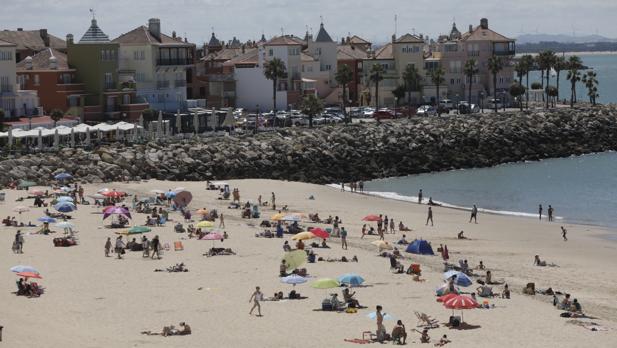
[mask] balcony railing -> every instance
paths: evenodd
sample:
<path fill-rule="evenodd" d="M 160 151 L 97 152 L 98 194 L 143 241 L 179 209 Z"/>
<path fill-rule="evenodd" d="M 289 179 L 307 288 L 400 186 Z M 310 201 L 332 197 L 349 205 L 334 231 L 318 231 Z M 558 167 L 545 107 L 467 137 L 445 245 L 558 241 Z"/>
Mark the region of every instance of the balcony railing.
<path fill-rule="evenodd" d="M 494 51 L 494 54 L 497 56 L 514 56 L 515 54 L 515 50 L 501 50 L 499 51 Z"/>
<path fill-rule="evenodd" d="M 188 58 L 167 58 L 163 59 L 158 59 L 157 61 L 157 65 L 162 66 L 184 65 L 188 65 L 192 64 L 192 60 Z"/>

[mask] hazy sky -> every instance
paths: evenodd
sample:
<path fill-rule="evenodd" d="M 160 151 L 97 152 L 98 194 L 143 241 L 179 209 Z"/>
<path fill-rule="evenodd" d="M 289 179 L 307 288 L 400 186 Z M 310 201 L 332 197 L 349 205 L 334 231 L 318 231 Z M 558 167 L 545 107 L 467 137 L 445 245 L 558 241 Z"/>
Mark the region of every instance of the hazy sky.
<path fill-rule="evenodd" d="M 48 28 L 49 32 L 62 38 L 68 33 L 73 33 L 78 41 L 89 26 L 90 18 L 89 8 L 94 8 L 99 25 L 104 32 L 113 38 L 138 26 L 147 23 L 148 18 L 155 17 L 160 18 L 163 32 L 170 34 L 174 29 L 179 36 L 188 36 L 189 41 L 199 44 L 209 39 L 212 26 L 218 37 L 227 40 L 236 35 L 240 40 L 259 39 L 263 30 L 267 37 L 281 34 L 281 27 L 286 34 L 303 35 L 308 25 L 316 33 L 322 15 L 327 29 L 335 41 L 350 32 L 375 42 L 384 42 L 389 40 L 394 31 L 394 15 L 398 15 L 398 33 L 412 32 L 428 34 L 432 37 L 449 31 L 454 17 L 460 31 L 466 31 L 469 24 L 477 25 L 482 17 L 487 17 L 491 28 L 510 37 L 515 37 L 523 33 L 556 33 L 581 35 L 598 33 L 610 37 L 617 37 L 617 28 L 614 24 L 614 19 L 617 14 L 617 1 L 611 0 L 467 0 L 461 1 L 447 0 L 226 0 L 5 0 L 0 0 L 0 29 L 15 29 L 20 26 L 26 29 Z"/>

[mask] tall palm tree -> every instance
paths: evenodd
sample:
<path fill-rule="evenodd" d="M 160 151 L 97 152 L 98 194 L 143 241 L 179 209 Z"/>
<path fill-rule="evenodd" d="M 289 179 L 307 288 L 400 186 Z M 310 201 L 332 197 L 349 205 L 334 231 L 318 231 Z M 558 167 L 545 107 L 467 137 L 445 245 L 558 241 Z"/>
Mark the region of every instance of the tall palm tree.
<path fill-rule="evenodd" d="M 525 55 L 521 57 L 520 62 L 522 62 L 524 67 L 525 67 L 526 83 L 526 87 L 525 91 L 526 97 L 526 108 L 529 109 L 529 75 L 530 73 L 534 68 L 535 61 L 533 56 L 529 55 Z"/>
<path fill-rule="evenodd" d="M 436 86 L 436 102 L 437 112 L 439 116 L 441 111 L 441 110 L 439 102 L 440 102 L 440 87 L 445 81 L 445 72 L 442 67 L 439 66 L 438 68 L 431 70 L 430 74 L 432 83 Z"/>
<path fill-rule="evenodd" d="M 347 114 L 346 109 L 347 94 L 346 93 L 346 87 L 353 79 L 353 73 L 349 65 L 343 64 L 339 66 L 335 75 L 335 79 L 342 87 L 342 101 L 343 113 L 345 117 L 345 123 L 349 123 L 350 119 Z"/>
<path fill-rule="evenodd" d="M 379 108 L 379 82 L 383 80 L 383 78 L 384 70 L 382 65 L 378 63 L 374 63 L 371 68 L 370 73 L 370 80 L 374 82 L 375 84 L 375 106 L 376 104 L 375 110 L 377 111 Z"/>
<path fill-rule="evenodd" d="M 407 99 L 409 111 L 411 115 L 411 93 L 414 92 L 420 91 L 420 84 L 421 78 L 420 74 L 414 64 L 408 64 L 403 73 L 402 77 L 405 83 L 405 87 L 407 92 Z"/>
<path fill-rule="evenodd" d="M 494 55 L 489 58 L 488 63 L 489 70 L 491 73 L 493 77 L 493 86 L 494 112 L 498 112 L 498 108 L 496 100 L 497 80 L 497 75 L 503 68 L 503 60 L 499 57 L 495 55 Z"/>
<path fill-rule="evenodd" d="M 588 90 L 588 96 L 591 104 L 594 106 L 596 105 L 596 100 L 599 96 L 598 91 L 598 84 L 597 75 L 594 71 L 589 71 L 583 75 L 582 80 Z"/>
<path fill-rule="evenodd" d="M 406 89 L 404 85 L 399 85 L 391 92 L 395 98 L 395 117 L 396 115 L 396 109 L 398 108 L 399 102 L 400 99 L 404 98 L 404 97 L 406 93 Z"/>
<path fill-rule="evenodd" d="M 546 95 L 546 108 L 549 108 L 549 97 L 547 88 L 550 84 L 550 71 L 554 67 L 556 63 L 557 57 L 553 51 L 548 50 L 540 53 L 538 57 L 538 64 L 540 69 L 545 72 L 546 80 L 546 89 L 544 86 Z"/>
<path fill-rule="evenodd" d="M 276 100 L 277 84 L 279 79 L 287 78 L 286 68 L 284 62 L 278 58 L 274 58 L 264 64 L 264 75 L 268 80 L 272 80 L 273 84 L 273 109 L 275 117 L 277 111 Z"/>
<path fill-rule="evenodd" d="M 309 117 L 309 127 L 312 128 L 313 126 L 313 117 L 321 113 L 324 109 L 322 101 L 314 94 L 309 94 L 304 97 L 301 106 L 301 112 Z"/>
<path fill-rule="evenodd" d="M 469 87 L 468 100 L 469 105 L 471 105 L 472 101 L 471 102 L 472 90 L 473 76 L 477 74 L 479 71 L 476 60 L 472 58 L 466 61 L 463 71 L 468 80 Z"/>
<path fill-rule="evenodd" d="M 560 83 L 560 77 L 561 71 L 567 70 L 568 69 L 567 65 L 567 61 L 563 55 L 561 56 L 556 56 L 555 60 L 554 69 L 556 72 L 556 86 L 557 90 L 556 92 L 557 96 L 556 97 L 558 101 L 559 99 Z"/>
<path fill-rule="evenodd" d="M 568 68 L 567 80 L 570 81 L 571 89 L 570 105 L 572 109 L 577 98 L 576 91 L 576 83 L 581 80 L 581 75 L 579 70 L 582 68 L 582 62 L 579 56 L 570 56 L 567 62 Z"/>

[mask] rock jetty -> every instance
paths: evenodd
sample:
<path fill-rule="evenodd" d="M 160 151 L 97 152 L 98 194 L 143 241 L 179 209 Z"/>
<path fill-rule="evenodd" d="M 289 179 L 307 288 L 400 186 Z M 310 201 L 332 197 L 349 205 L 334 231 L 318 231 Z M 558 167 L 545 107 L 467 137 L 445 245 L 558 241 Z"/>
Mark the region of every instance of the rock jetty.
<path fill-rule="evenodd" d="M 266 178 L 318 183 L 325 183 L 398 176 L 410 174 L 463 168 L 486 167 L 504 163 L 583 154 L 617 149 L 617 108 L 613 106 L 600 106 L 593 108 L 469 115 L 399 120 L 391 122 L 328 126 L 313 129 L 299 128 L 284 128 L 271 133 L 207 138 L 191 141 L 160 143 L 153 142 L 130 146 L 118 144 L 98 148 L 92 151 L 68 148 L 52 153 L 34 154 L 0 161 L 0 185 L 16 179 L 32 180 L 42 184 L 52 182 L 54 174 L 65 170 L 84 182 L 102 182 L 156 178 L 164 180 L 193 181 L 240 178 Z"/>

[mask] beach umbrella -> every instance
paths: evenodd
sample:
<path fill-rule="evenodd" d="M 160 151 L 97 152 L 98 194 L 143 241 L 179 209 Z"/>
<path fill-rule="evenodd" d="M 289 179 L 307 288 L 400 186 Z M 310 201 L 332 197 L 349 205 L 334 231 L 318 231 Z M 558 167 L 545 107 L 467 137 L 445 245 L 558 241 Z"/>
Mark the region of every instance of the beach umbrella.
<path fill-rule="evenodd" d="M 76 210 L 76 206 L 73 203 L 69 202 L 60 202 L 54 206 L 54 210 L 55 209 L 60 212 L 65 213 L 71 212 L 75 210 Z"/>
<path fill-rule="evenodd" d="M 209 240 L 213 241 L 218 240 L 223 240 L 224 238 L 225 237 L 221 234 L 216 232 L 212 232 L 203 236 L 200 240 Z"/>
<path fill-rule="evenodd" d="M 73 203 L 74 201 L 74 199 L 72 197 L 68 196 L 61 196 L 56 199 L 59 202 L 69 202 Z"/>
<path fill-rule="evenodd" d="M 209 214 L 208 210 L 204 208 L 203 208 L 196 210 L 196 214 L 202 215 L 206 215 Z"/>
<path fill-rule="evenodd" d="M 173 199 L 174 203 L 179 207 L 185 207 L 189 205 L 192 200 L 193 197 L 190 191 L 181 191 L 181 192 L 177 193 L 175 197 Z"/>
<path fill-rule="evenodd" d="M 195 135 L 199 133 L 199 118 L 197 112 L 195 112 L 193 118 L 193 122 Z"/>
<path fill-rule="evenodd" d="M 94 194 L 87 196 L 94 199 L 102 199 L 106 198 L 105 196 L 99 193 Z"/>
<path fill-rule="evenodd" d="M 21 214 L 22 212 L 26 212 L 29 211 L 29 208 L 24 206 L 17 206 L 13 208 L 13 211 L 18 213 Z"/>
<path fill-rule="evenodd" d="M 296 274 L 292 274 L 290 275 L 285 277 L 281 277 L 281 283 L 287 284 L 291 284 L 294 286 L 298 284 L 302 284 L 307 282 L 308 280 L 305 278 Z"/>
<path fill-rule="evenodd" d="M 455 310 L 461 310 L 461 322 L 464 322 L 464 319 L 462 310 L 469 309 L 474 309 L 478 307 L 478 303 L 470 297 L 461 295 L 456 296 L 452 297 L 443 303 L 445 307 L 449 309 Z"/>
<path fill-rule="evenodd" d="M 63 221 L 58 223 L 54 226 L 56 226 L 60 228 L 67 229 L 71 229 L 75 227 L 75 225 L 74 224 L 67 221 Z"/>
<path fill-rule="evenodd" d="M 381 221 L 381 218 L 377 215 L 367 215 L 361 220 L 364 221 L 370 221 L 372 222 Z"/>
<path fill-rule="evenodd" d="M 59 135 L 58 130 L 56 127 L 55 129 L 53 141 L 53 145 L 55 149 L 56 148 L 59 146 Z"/>
<path fill-rule="evenodd" d="M 285 221 L 293 221 L 298 222 L 302 219 L 299 216 L 295 215 L 286 215 L 280 220 Z"/>
<path fill-rule="evenodd" d="M 441 296 L 437 298 L 437 302 L 442 302 L 442 303 L 447 301 L 452 298 L 458 296 L 458 294 L 456 293 L 448 293 L 448 294 Z"/>
<path fill-rule="evenodd" d="M 214 223 L 211 221 L 204 220 L 197 223 L 196 226 L 198 228 L 210 228 L 214 227 Z"/>
<path fill-rule="evenodd" d="M 296 234 L 290 239 L 295 240 L 306 240 L 310 239 L 315 238 L 315 235 L 313 233 L 309 232 L 301 232 Z"/>
<path fill-rule="evenodd" d="M 37 219 L 39 221 L 45 223 L 55 223 L 56 221 L 57 220 L 53 218 L 48 216 L 44 216 Z"/>
<path fill-rule="evenodd" d="M 42 277 L 39 273 L 31 272 L 20 272 L 16 273 L 17 276 L 22 277 L 27 279 L 30 278 L 42 279 Z"/>
<path fill-rule="evenodd" d="M 116 232 L 116 234 L 125 235 L 141 234 L 151 232 L 151 229 L 147 227 L 143 226 L 134 226 L 126 230 L 118 232 Z"/>
<path fill-rule="evenodd" d="M 378 247 L 379 250 L 392 250 L 394 249 L 393 245 L 386 241 L 381 240 L 377 240 L 370 243 Z"/>
<path fill-rule="evenodd" d="M 365 282 L 364 278 L 359 275 L 353 273 L 350 273 L 339 276 L 337 280 L 342 284 L 346 284 L 350 286 L 356 286 L 360 285 Z"/>
<path fill-rule="evenodd" d="M 34 196 L 43 196 L 45 194 L 44 191 L 40 190 L 30 190 L 29 193 L 30 194 Z"/>
<path fill-rule="evenodd" d="M 38 131 L 37 141 L 39 150 L 42 151 L 43 146 L 42 135 L 42 131 L 40 128 Z"/>
<path fill-rule="evenodd" d="M 286 252 L 283 257 L 283 260 L 285 260 L 287 267 L 287 271 L 292 271 L 302 265 L 307 261 L 307 256 L 305 251 L 303 250 L 293 250 L 295 251 Z"/>
<path fill-rule="evenodd" d="M 102 193 L 105 197 L 112 198 L 118 198 L 126 196 L 126 193 L 113 190 L 115 191 L 107 191 Z"/>
<path fill-rule="evenodd" d="M 377 314 L 376 312 L 372 312 L 368 314 L 367 315 L 366 317 L 372 320 L 374 320 L 377 318 Z M 382 312 L 383 318 L 385 320 L 394 320 L 394 317 L 387 313 L 383 314 Z"/>
<path fill-rule="evenodd" d="M 71 179 L 73 177 L 70 173 L 64 172 L 56 175 L 53 177 L 57 180 L 64 180 Z"/>
<path fill-rule="evenodd" d="M 311 284 L 311 287 L 318 289 L 328 289 L 340 287 L 340 283 L 337 280 L 329 278 L 322 278 L 317 280 Z"/>
<path fill-rule="evenodd" d="M 103 219 L 105 219 L 110 216 L 113 215 L 121 215 L 126 217 L 130 220 L 132 218 L 130 213 L 128 209 L 121 207 L 112 206 L 105 208 L 103 212 Z"/>
<path fill-rule="evenodd" d="M 329 233 L 325 230 L 321 228 L 314 228 L 309 231 L 317 237 L 325 239 L 329 238 Z"/>
<path fill-rule="evenodd" d="M 284 214 L 280 213 L 279 213 L 272 215 L 270 219 L 273 221 L 280 221 L 284 218 Z"/>
<path fill-rule="evenodd" d="M 70 139 L 70 143 L 71 147 L 75 147 L 75 137 L 74 128 L 71 128 Z"/>
<path fill-rule="evenodd" d="M 464 273 L 454 270 L 450 270 L 450 271 L 443 273 L 443 280 L 447 280 L 455 276 L 456 277 L 455 282 L 456 285 L 467 287 L 473 284 L 472 280 Z"/>
<path fill-rule="evenodd" d="M 445 283 L 435 289 L 437 297 L 438 296 L 442 296 L 448 293 L 448 285 L 449 284 Z M 455 292 L 456 294 L 460 293 L 460 289 L 459 289 L 455 287 Z"/>
<path fill-rule="evenodd" d="M 98 190 L 97 189 L 97 193 L 99 193 L 103 194 L 103 193 L 111 191 L 110 189 L 105 187 L 106 188 L 102 188 Z"/>
<path fill-rule="evenodd" d="M 39 274 L 38 269 L 37 271 L 34 267 L 25 265 L 18 265 L 10 268 L 10 271 L 16 273 L 28 272 L 30 273 Z"/>

